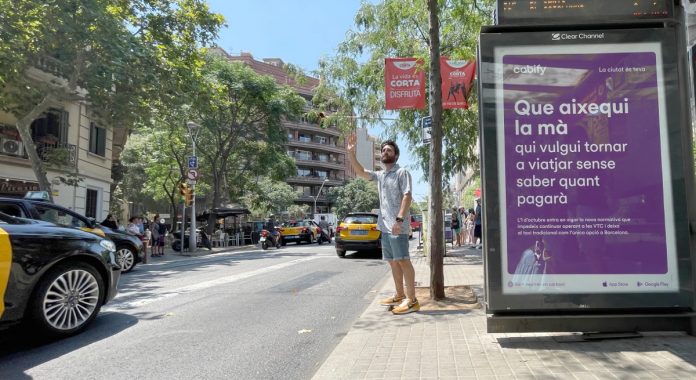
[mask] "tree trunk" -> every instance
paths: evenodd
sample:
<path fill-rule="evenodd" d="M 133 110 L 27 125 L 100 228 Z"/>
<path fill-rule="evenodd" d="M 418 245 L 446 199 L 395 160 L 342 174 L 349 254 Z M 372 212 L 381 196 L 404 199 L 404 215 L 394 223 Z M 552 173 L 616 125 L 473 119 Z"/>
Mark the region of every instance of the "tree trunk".
<path fill-rule="evenodd" d="M 48 109 L 51 99 L 47 96 L 27 114 L 23 117 L 17 120 L 16 127 L 24 146 L 41 191 L 47 191 L 50 201 L 53 202 L 53 198 L 51 188 L 51 184 L 47 178 L 47 172 L 42 159 L 39 156 L 34 142 L 31 136 L 31 123 L 39 116 Z"/>
<path fill-rule="evenodd" d="M 430 296 L 435 300 L 445 299 L 444 285 L 443 258 L 445 247 L 443 230 L 442 177 L 442 142 L 443 134 L 441 121 L 442 117 L 442 110 L 440 64 L 440 51 L 438 8 L 438 0 L 428 0 L 430 53 L 430 92 L 429 96 L 432 121 L 429 170 L 430 188 L 430 202 L 431 218 L 429 218 L 429 227 L 431 232 L 429 236 L 430 242 Z"/>

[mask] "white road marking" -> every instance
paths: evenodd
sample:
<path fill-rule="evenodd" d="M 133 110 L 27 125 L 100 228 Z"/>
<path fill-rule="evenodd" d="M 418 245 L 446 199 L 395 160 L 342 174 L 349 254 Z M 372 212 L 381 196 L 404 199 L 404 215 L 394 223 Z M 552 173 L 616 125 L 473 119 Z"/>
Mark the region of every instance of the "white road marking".
<path fill-rule="evenodd" d="M 136 297 L 141 293 L 137 292 L 121 293 L 117 298 L 102 309 L 104 312 L 131 309 L 143 306 L 152 303 L 195 291 L 228 284 L 262 274 L 268 273 L 304 262 L 318 259 L 322 256 L 310 256 L 270 266 L 247 272 L 220 278 L 161 292 L 161 293 L 146 298 L 134 299 L 131 298 Z"/>

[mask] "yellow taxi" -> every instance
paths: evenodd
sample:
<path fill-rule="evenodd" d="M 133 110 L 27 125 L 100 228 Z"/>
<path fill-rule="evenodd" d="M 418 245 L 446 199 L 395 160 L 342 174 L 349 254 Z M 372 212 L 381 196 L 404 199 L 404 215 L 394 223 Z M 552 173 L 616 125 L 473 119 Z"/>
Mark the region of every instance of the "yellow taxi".
<path fill-rule="evenodd" d="M 364 212 L 354 212 L 345 216 L 336 229 L 335 243 L 337 255 L 341 258 L 344 258 L 347 250 L 366 251 L 377 251 L 381 250 L 381 233 L 377 228 L 378 215 L 374 213 Z"/>
<path fill-rule="evenodd" d="M 296 242 L 299 244 L 304 241 L 311 244 L 316 241 L 316 240 L 319 235 L 320 227 L 312 220 L 298 220 L 296 221 L 290 221 L 283 224 L 279 229 L 281 237 L 281 245 L 285 246 L 289 242 Z"/>

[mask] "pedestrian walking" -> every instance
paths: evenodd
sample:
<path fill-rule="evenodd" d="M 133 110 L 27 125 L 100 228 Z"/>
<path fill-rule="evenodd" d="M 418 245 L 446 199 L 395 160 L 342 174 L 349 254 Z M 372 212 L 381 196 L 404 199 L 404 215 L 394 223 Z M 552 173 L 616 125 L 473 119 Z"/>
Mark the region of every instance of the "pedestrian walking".
<path fill-rule="evenodd" d="M 404 314 L 420 310 L 420 305 L 415 294 L 415 272 L 409 256 L 409 242 L 408 238 L 410 217 L 409 211 L 412 200 L 412 178 L 407 169 L 401 167 L 396 163 L 399 157 L 399 146 L 393 141 L 389 140 L 381 143 L 381 161 L 386 169 L 379 171 L 371 171 L 364 168 L 358 161 L 356 155 L 356 136 L 353 132 L 348 138 L 347 148 L 352 165 L 357 175 L 362 178 L 377 182 L 380 205 L 378 228 L 381 232 L 382 258 L 387 261 L 390 265 L 395 286 L 395 294 L 387 299 L 382 300 L 380 304 L 396 306 L 391 310 L 395 314 Z"/>
<path fill-rule="evenodd" d="M 455 206 L 452 210 L 451 219 L 451 227 L 453 236 L 452 243 L 453 248 L 456 242 L 456 246 L 461 246 L 460 234 L 460 230 L 461 222 L 458 210 Z"/>
<path fill-rule="evenodd" d="M 475 211 L 474 230 L 474 244 L 477 244 L 475 248 L 482 248 L 483 243 L 482 232 L 482 216 L 481 199 L 476 197 L 476 203 L 477 203 Z"/>
<path fill-rule="evenodd" d="M 157 213 L 154 218 L 152 223 L 150 223 L 150 229 L 152 237 L 151 246 L 151 256 L 154 257 L 160 256 L 159 245 L 159 241 L 161 236 L 160 231 L 160 217 Z"/>

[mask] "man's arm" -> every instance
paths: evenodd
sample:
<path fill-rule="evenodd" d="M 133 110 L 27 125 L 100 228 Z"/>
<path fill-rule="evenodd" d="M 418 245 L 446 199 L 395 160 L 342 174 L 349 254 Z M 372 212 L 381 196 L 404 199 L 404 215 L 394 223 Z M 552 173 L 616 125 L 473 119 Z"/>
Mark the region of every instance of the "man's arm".
<path fill-rule="evenodd" d="M 347 148 L 348 154 L 351 164 L 356 172 L 356 175 L 361 178 L 368 180 L 372 180 L 372 176 L 366 170 L 358 161 L 356 155 L 356 144 L 357 138 L 355 133 L 348 136 L 348 141 Z"/>
<path fill-rule="evenodd" d="M 399 212 L 396 217 L 404 218 L 410 207 L 412 200 L 412 196 L 410 192 L 405 193 L 402 199 Z M 401 232 L 402 223 L 396 222 L 392 228 L 392 233 L 396 235 L 400 234 Z"/>

